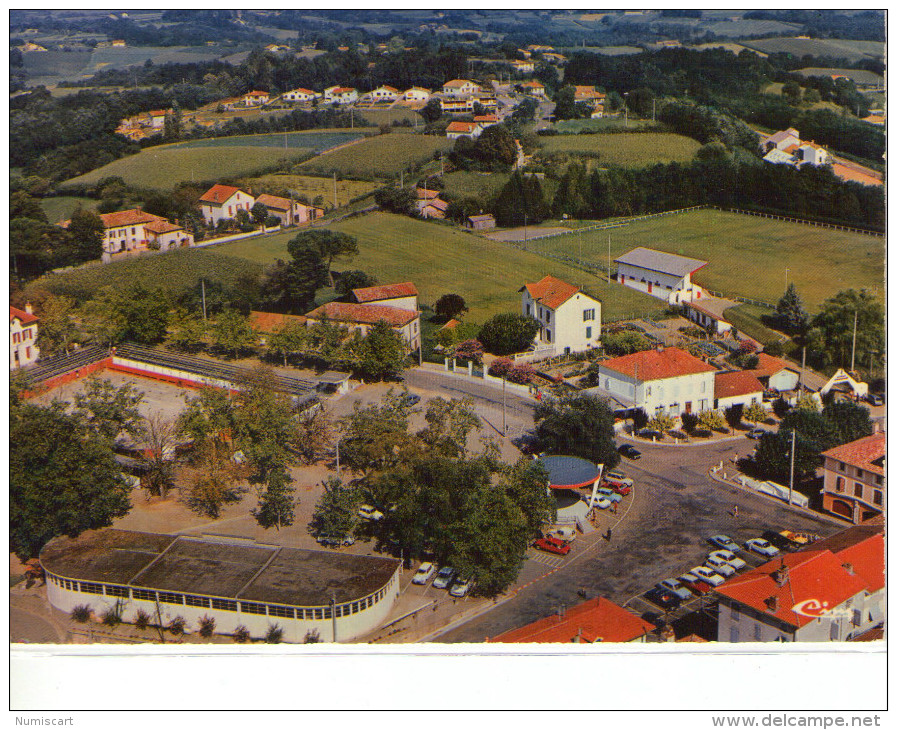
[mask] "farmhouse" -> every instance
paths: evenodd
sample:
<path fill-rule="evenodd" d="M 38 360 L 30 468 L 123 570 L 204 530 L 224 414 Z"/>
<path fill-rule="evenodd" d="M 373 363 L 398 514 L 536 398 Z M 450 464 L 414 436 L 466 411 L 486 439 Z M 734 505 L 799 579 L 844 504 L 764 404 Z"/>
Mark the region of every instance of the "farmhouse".
<path fill-rule="evenodd" d="M 442 93 L 451 97 L 464 97 L 469 96 L 480 91 L 479 85 L 472 81 L 463 79 L 454 79 L 445 83 L 442 88 Z"/>
<path fill-rule="evenodd" d="M 301 225 L 312 221 L 324 214 L 323 208 L 307 205 L 297 201 L 262 193 L 255 201 L 265 205 L 270 215 L 278 218 L 282 225 L 288 226 L 293 225 Z"/>
<path fill-rule="evenodd" d="M 586 86 L 578 85 L 574 87 L 574 102 L 602 102 L 605 98 L 605 94 L 596 90 L 594 86 Z"/>
<path fill-rule="evenodd" d="M 686 316 L 692 321 L 706 328 L 713 334 L 722 334 L 732 330 L 732 325 L 724 319 L 724 311 L 737 303 L 728 299 L 710 296 L 706 296 L 698 300 L 686 301 L 684 305 Z"/>
<path fill-rule="evenodd" d="M 402 93 L 393 87 L 389 86 L 381 86 L 370 92 L 371 99 L 376 102 L 389 101 L 396 101 Z"/>
<path fill-rule="evenodd" d="M 144 227 L 147 237 L 147 247 L 154 250 L 167 251 L 173 248 L 187 247 L 195 245 L 193 235 L 185 230 L 183 226 L 164 220 L 148 222 Z"/>
<path fill-rule="evenodd" d="M 788 148 L 794 145 L 799 145 L 801 141 L 798 130 L 791 128 L 777 132 L 762 139 L 761 145 L 766 153 L 774 149 L 784 151 Z"/>
<path fill-rule="evenodd" d="M 284 101 L 305 103 L 310 102 L 320 95 L 311 90 L 303 88 L 298 88 L 285 92 L 282 96 Z"/>
<path fill-rule="evenodd" d="M 460 137 L 467 137 L 473 139 L 477 138 L 482 132 L 482 127 L 475 122 L 471 122 L 451 121 L 446 130 L 446 138 L 454 140 Z"/>
<path fill-rule="evenodd" d="M 215 618 L 215 631 L 230 635 L 243 624 L 254 638 L 264 638 L 271 625 L 280 626 L 285 642 L 302 643 L 309 631 L 316 631 L 324 641 L 349 641 L 370 632 L 384 621 L 398 598 L 401 565 L 398 559 L 299 549 L 257 543 L 249 538 L 179 536 L 114 529 L 85 531 L 76 538 L 57 537 L 45 545 L 39 557 L 47 579 L 47 598 L 54 607 L 68 614 L 76 605 L 87 605 L 97 617 L 109 609 L 117 609 L 124 621 L 134 621 L 141 610 L 166 625 L 179 616 L 186 621 L 186 631 L 197 632 L 202 616 Z"/>
<path fill-rule="evenodd" d="M 676 418 L 682 413 L 700 412 L 711 408 L 715 398 L 715 368 L 680 348 L 671 347 L 655 349 L 609 359 L 599 363 L 599 387 L 595 390 L 599 395 L 602 391 L 620 403 L 644 410 L 649 415 L 666 414 Z"/>
<path fill-rule="evenodd" d="M 425 200 L 421 200 L 417 202 L 418 211 L 423 218 L 445 219 L 448 206 L 447 202 L 437 197 L 433 197 Z"/>
<path fill-rule="evenodd" d="M 708 262 L 684 257 L 647 248 L 639 247 L 614 260 L 618 265 L 617 274 L 619 283 L 666 301 L 671 304 L 677 304 L 701 298 L 704 294 L 703 289 L 691 282 L 691 275 L 696 271 L 706 266 Z"/>
<path fill-rule="evenodd" d="M 493 114 L 488 114 L 486 115 L 474 116 L 474 122 L 484 129 L 500 123 L 499 118 Z"/>
<path fill-rule="evenodd" d="M 352 290 L 352 297 L 356 303 L 368 305 L 384 305 L 411 311 L 418 312 L 418 299 L 419 293 L 412 281 L 393 284 L 372 286 Z"/>
<path fill-rule="evenodd" d="M 522 314 L 535 319 L 541 325 L 534 344 L 537 352 L 547 357 L 553 354 L 580 352 L 600 345 L 601 327 L 601 302 L 585 293 L 581 289 L 549 275 L 537 282 L 526 284 L 518 290 L 522 295 Z"/>
<path fill-rule="evenodd" d="M 714 591 L 719 598 L 718 640 L 735 643 L 768 641 L 803 642 L 850 641 L 882 623 L 884 619 L 884 543 L 880 526 L 854 527 L 827 540 L 811 544 L 795 553 L 786 553 L 754 569 L 731 578 Z"/>
<path fill-rule="evenodd" d="M 465 226 L 468 228 L 475 230 L 490 230 L 496 228 L 496 222 L 494 216 L 491 214 L 483 214 L 481 215 L 470 216 L 466 219 Z"/>
<path fill-rule="evenodd" d="M 324 90 L 324 101 L 328 103 L 343 105 L 351 104 L 358 101 L 358 93 L 356 89 L 351 87 L 332 86 Z"/>
<path fill-rule="evenodd" d="M 169 111 L 167 110 L 152 110 L 147 112 L 148 118 L 147 124 L 153 129 L 160 129 L 164 128 L 165 119 Z"/>
<path fill-rule="evenodd" d="M 104 259 L 108 255 L 129 251 L 144 250 L 148 248 L 151 240 L 156 240 L 161 235 L 171 231 L 163 230 L 157 225 L 152 233 L 146 230 L 147 224 L 155 223 L 159 224 L 164 223 L 168 224 L 167 220 L 159 216 L 147 213 L 138 208 L 99 215 L 104 227 L 104 235 L 102 244 L 104 253 Z M 61 227 L 68 228 L 71 221 L 67 220 L 61 223 Z M 192 235 L 190 241 L 187 245 L 192 245 Z M 179 227 L 175 228 L 179 231 L 184 231 Z M 180 242 L 180 237 L 174 237 Z"/>
<path fill-rule="evenodd" d="M 371 327 L 379 321 L 384 321 L 405 340 L 407 351 L 417 350 L 420 346 L 420 318 L 418 312 L 393 306 L 336 302 L 329 302 L 305 314 L 310 326 L 323 320 L 346 326 L 350 333 L 358 332 L 363 336 L 367 334 Z"/>
<path fill-rule="evenodd" d="M 525 74 L 530 74 L 534 72 L 535 68 L 535 63 L 531 60 L 512 60 L 507 63 L 517 72 Z"/>
<path fill-rule="evenodd" d="M 300 315 L 291 315 L 276 313 L 254 311 L 250 311 L 248 318 L 248 323 L 252 330 L 258 334 L 262 345 L 266 345 L 267 336 L 277 332 L 292 324 L 307 326 L 307 317 Z"/>
<path fill-rule="evenodd" d="M 762 403 L 764 387 L 751 371 L 715 372 L 714 393 L 714 410 L 724 410 L 733 406 L 747 406 L 754 403 Z"/>
<path fill-rule="evenodd" d="M 216 184 L 205 193 L 200 199 L 200 207 L 204 220 L 211 226 L 215 226 L 219 221 L 234 218 L 239 210 L 245 210 L 248 214 L 255 202 L 254 197 L 233 186 Z"/>
<path fill-rule="evenodd" d="M 540 82 L 535 80 L 531 80 L 518 84 L 522 92 L 536 97 L 543 98 L 546 96 L 545 86 Z"/>
<path fill-rule="evenodd" d="M 885 486 L 885 465 L 886 433 L 881 432 L 823 451 L 823 509 L 857 524 L 882 514 Z"/>
<path fill-rule="evenodd" d="M 268 92 L 254 90 L 247 93 L 242 96 L 242 103 L 247 107 L 261 106 L 269 102 L 270 96 Z"/>
<path fill-rule="evenodd" d="M 757 354 L 758 362 L 757 367 L 751 370 L 754 376 L 763 383 L 766 388 L 782 392 L 790 391 L 796 388 L 800 379 L 800 373 L 783 360 L 761 352 Z"/>
<path fill-rule="evenodd" d="M 10 371 L 30 364 L 38 360 L 40 355 L 40 349 L 36 344 L 38 332 L 38 318 L 34 315 L 30 304 L 26 304 L 25 311 L 10 306 Z"/>

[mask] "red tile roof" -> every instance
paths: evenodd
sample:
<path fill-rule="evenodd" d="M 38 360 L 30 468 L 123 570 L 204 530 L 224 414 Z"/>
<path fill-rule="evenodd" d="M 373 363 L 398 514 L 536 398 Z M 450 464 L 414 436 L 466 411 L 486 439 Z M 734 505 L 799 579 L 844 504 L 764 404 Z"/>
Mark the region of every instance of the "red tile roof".
<path fill-rule="evenodd" d="M 446 132 L 461 132 L 468 133 L 473 131 L 478 125 L 473 122 L 454 121 L 449 123 Z"/>
<path fill-rule="evenodd" d="M 474 116 L 474 122 L 478 123 L 483 122 L 498 122 L 499 120 L 497 116 L 493 114 Z"/>
<path fill-rule="evenodd" d="M 438 198 L 431 198 L 424 206 L 424 208 L 433 208 L 439 211 L 443 212 L 447 211 L 448 203 L 445 201 Z"/>
<path fill-rule="evenodd" d="M 715 372 L 715 368 L 680 348 L 671 347 L 660 350 L 655 349 L 609 359 L 599 363 L 600 367 L 634 378 L 642 382 L 702 373 Z"/>
<path fill-rule="evenodd" d="M 548 274 L 538 282 L 525 284 L 519 291 L 527 290 L 532 299 L 552 309 L 556 309 L 581 290 L 573 285 L 567 283 Z"/>
<path fill-rule="evenodd" d="M 246 93 L 244 96 L 260 97 L 265 96 L 269 96 L 269 92 L 254 90 Z"/>
<path fill-rule="evenodd" d="M 267 194 L 260 194 L 256 200 L 256 202 L 261 203 L 269 209 L 284 211 L 290 210 L 291 203 L 288 199 Z"/>
<path fill-rule="evenodd" d="M 417 312 L 396 307 L 382 305 L 330 302 L 306 314 L 309 320 L 320 320 L 325 318 L 337 322 L 341 322 L 361 324 L 373 324 L 382 320 L 393 326 L 403 326 L 413 321 L 419 316 Z"/>
<path fill-rule="evenodd" d="M 583 643 L 606 642 L 621 643 L 635 640 L 654 630 L 654 626 L 603 597 L 598 597 L 568 609 L 564 616 L 549 616 L 522 627 L 504 633 L 489 640 L 490 643 L 572 643 L 580 639 Z"/>
<path fill-rule="evenodd" d="M 36 316 L 14 307 L 10 306 L 10 322 L 17 317 L 22 325 L 27 325 L 39 321 Z"/>
<path fill-rule="evenodd" d="M 756 377 L 768 377 L 777 373 L 785 369 L 795 369 L 783 360 L 769 355 L 764 352 L 757 353 L 758 363 L 757 367 L 749 371 Z"/>
<path fill-rule="evenodd" d="M 764 387 L 751 371 L 735 371 L 731 372 L 717 372 L 715 375 L 715 383 L 714 390 L 716 398 L 725 398 L 764 392 Z"/>
<path fill-rule="evenodd" d="M 435 198 L 439 196 L 440 191 L 436 190 L 431 190 L 427 189 L 417 188 L 416 190 L 417 198 L 422 200 Z"/>
<path fill-rule="evenodd" d="M 240 191 L 240 189 L 232 186 L 216 184 L 205 193 L 199 200 L 202 202 L 219 205 L 227 201 L 232 196 Z"/>
<path fill-rule="evenodd" d="M 171 223 L 165 220 L 164 220 L 150 222 L 145 225 L 145 230 L 158 234 L 170 233 L 175 231 L 184 230 L 182 226 Z"/>
<path fill-rule="evenodd" d="M 268 333 L 275 332 L 288 324 L 295 323 L 303 325 L 307 323 L 307 317 L 300 315 L 292 315 L 254 311 L 250 311 L 248 320 L 250 326 L 255 332 Z"/>
<path fill-rule="evenodd" d="M 857 544 L 840 551 L 836 555 L 844 565 L 849 565 L 855 573 L 865 580 L 869 591 L 873 592 L 883 589 L 885 584 L 884 561 L 885 546 L 883 535 L 879 533 Z"/>
<path fill-rule="evenodd" d="M 880 432 L 833 448 L 821 453 L 822 455 L 871 472 L 884 476 L 883 458 L 885 454 L 886 442 L 886 436 L 885 432 Z"/>
<path fill-rule="evenodd" d="M 103 214 L 99 214 L 105 229 L 133 225 L 149 223 L 156 221 L 166 221 L 162 217 L 147 213 L 139 209 L 132 209 L 128 210 Z"/>
<path fill-rule="evenodd" d="M 371 302 L 419 295 L 418 291 L 412 282 L 404 282 L 400 283 L 353 289 L 352 293 L 356 302 L 361 303 Z"/>
<path fill-rule="evenodd" d="M 459 88 L 467 84 L 473 84 L 476 83 L 468 80 L 460 79 L 455 79 L 446 82 L 443 87 L 455 88 Z"/>

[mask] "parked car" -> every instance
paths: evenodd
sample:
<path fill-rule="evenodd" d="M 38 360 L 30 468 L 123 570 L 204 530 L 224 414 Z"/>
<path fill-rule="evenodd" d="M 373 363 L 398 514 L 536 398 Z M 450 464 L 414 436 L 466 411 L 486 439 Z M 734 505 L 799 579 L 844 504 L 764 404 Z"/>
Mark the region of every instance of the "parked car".
<path fill-rule="evenodd" d="M 629 444 L 623 444 L 618 450 L 620 454 L 632 460 L 637 460 L 641 458 L 641 452 L 631 445 Z"/>
<path fill-rule="evenodd" d="M 610 472 L 605 475 L 602 481 L 604 485 L 613 488 L 618 486 L 621 487 L 626 487 L 631 489 L 634 485 L 634 481 L 630 478 L 624 476 L 618 472 Z"/>
<path fill-rule="evenodd" d="M 416 405 L 420 402 L 421 398 L 419 395 L 411 393 L 404 393 L 401 400 L 402 405 L 409 407 L 412 407 Z"/>
<path fill-rule="evenodd" d="M 724 578 L 713 570 L 704 566 L 699 566 L 692 569 L 690 572 L 698 578 L 713 587 L 718 587 L 724 583 Z"/>
<path fill-rule="evenodd" d="M 690 573 L 686 573 L 676 578 L 680 583 L 695 593 L 699 595 L 709 592 L 711 590 L 711 586 L 704 582 L 696 576 Z"/>
<path fill-rule="evenodd" d="M 747 437 L 752 439 L 756 439 L 758 440 L 764 435 L 771 432 L 766 429 L 757 427 L 753 429 L 747 433 Z"/>
<path fill-rule="evenodd" d="M 457 573 L 453 568 L 447 566 L 440 569 L 435 578 L 432 585 L 434 588 L 441 589 L 448 588 Z"/>
<path fill-rule="evenodd" d="M 466 597 L 472 587 L 473 580 L 469 578 L 455 580 L 456 581 L 450 590 L 450 595 L 454 597 Z"/>
<path fill-rule="evenodd" d="M 622 496 L 628 495 L 632 490 L 632 486 L 624 484 L 620 485 L 615 483 L 611 483 L 610 488 L 616 493 Z"/>
<path fill-rule="evenodd" d="M 872 405 L 876 406 L 880 406 L 884 404 L 884 400 L 883 396 L 876 394 L 870 394 L 866 396 L 867 402 Z"/>
<path fill-rule="evenodd" d="M 761 538 L 753 538 L 745 542 L 745 548 L 766 557 L 771 558 L 775 557 L 780 554 L 779 549 L 769 543 L 768 541 Z"/>
<path fill-rule="evenodd" d="M 358 516 L 367 520 L 378 521 L 382 520 L 384 516 L 382 512 L 381 512 L 371 505 L 364 504 L 359 507 Z"/>
<path fill-rule="evenodd" d="M 735 575 L 736 571 L 734 567 L 727 562 L 721 559 L 713 557 L 709 557 L 705 562 L 705 566 L 725 577 L 730 577 Z"/>
<path fill-rule="evenodd" d="M 536 540 L 533 545 L 537 549 L 561 555 L 566 555 L 569 553 L 571 548 L 569 544 L 563 541 L 553 537 L 545 537 Z"/>
<path fill-rule="evenodd" d="M 723 534 L 719 534 L 708 538 L 709 542 L 718 548 L 733 551 L 738 550 L 739 546 L 729 537 Z"/>
<path fill-rule="evenodd" d="M 573 542 L 576 538 L 576 530 L 572 527 L 563 526 L 565 527 L 559 527 L 549 531 L 546 535 L 566 542 Z"/>
<path fill-rule="evenodd" d="M 682 601 L 677 596 L 665 589 L 655 587 L 645 593 L 645 599 L 667 610 L 673 610 L 679 607 Z"/>
<path fill-rule="evenodd" d="M 341 538 L 341 537 L 329 535 L 320 535 L 317 539 L 318 543 L 326 547 L 331 547 L 348 546 L 354 544 L 355 538 L 351 535 L 347 535 Z"/>
<path fill-rule="evenodd" d="M 420 585 L 426 584 L 426 583 L 433 575 L 436 569 L 434 564 L 430 562 L 424 562 L 419 567 L 412 579 L 412 583 Z"/>
<path fill-rule="evenodd" d="M 622 501 L 622 496 L 611 489 L 602 487 L 597 490 L 596 495 L 608 500 L 614 503 L 618 503 Z"/>
<path fill-rule="evenodd" d="M 781 551 L 789 550 L 790 551 L 797 549 L 800 545 L 779 532 L 770 530 L 762 532 L 761 538 L 765 540 Z"/>
<path fill-rule="evenodd" d="M 747 567 L 747 563 L 743 560 L 735 555 L 731 550 L 718 550 L 710 553 L 709 557 L 721 560 L 729 564 L 736 570 L 740 570 Z"/>
<path fill-rule="evenodd" d="M 627 482 L 632 483 L 631 479 L 625 476 L 623 472 L 617 469 L 613 469 L 608 471 L 604 473 L 605 480 L 613 480 L 623 482 Z"/>
<path fill-rule="evenodd" d="M 684 586 L 678 581 L 674 579 L 665 579 L 657 583 L 655 587 L 662 590 L 667 590 L 678 598 L 683 601 L 689 600 L 692 596 L 691 591 Z"/>

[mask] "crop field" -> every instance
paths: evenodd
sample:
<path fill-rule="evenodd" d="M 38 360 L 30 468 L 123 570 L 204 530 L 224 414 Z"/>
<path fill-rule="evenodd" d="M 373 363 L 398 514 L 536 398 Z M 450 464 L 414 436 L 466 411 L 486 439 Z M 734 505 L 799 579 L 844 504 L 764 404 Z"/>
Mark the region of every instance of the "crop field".
<path fill-rule="evenodd" d="M 775 304 L 785 290 L 786 266 L 788 282 L 794 282 L 806 308 L 812 313 L 826 299 L 841 289 L 866 287 L 883 295 L 885 242 L 882 238 L 714 210 L 700 210 L 682 214 L 634 222 L 622 228 L 605 231 L 582 232 L 581 250 L 578 236 L 571 235 L 530 242 L 529 248 L 601 262 L 607 262 L 608 240 L 610 236 L 612 258 L 641 246 L 708 261 L 708 265 L 695 274 L 696 283 L 724 294 L 741 296 Z"/>
<path fill-rule="evenodd" d="M 463 171 L 447 173 L 443 178 L 446 192 L 450 195 L 455 196 L 476 198 L 485 201 L 496 195 L 507 182 L 510 176 L 506 173 L 483 173 Z"/>
<path fill-rule="evenodd" d="M 219 46 L 179 46 L 163 47 L 141 46 L 127 46 L 125 47 L 113 47 L 97 48 L 91 55 L 89 63 L 84 73 L 94 73 L 101 70 L 112 68 L 124 68 L 131 65 L 144 64 L 149 58 L 154 64 L 177 63 L 195 63 L 214 60 L 220 57 L 225 49 Z"/>
<path fill-rule="evenodd" d="M 318 156 L 299 165 L 299 170 L 303 172 L 326 174 L 335 172 L 341 176 L 363 178 L 380 177 L 395 178 L 402 170 L 410 170 L 432 159 L 435 153 L 450 151 L 454 142 L 443 137 L 426 135 L 398 134 L 394 133 L 372 137 L 356 144 Z"/>
<path fill-rule="evenodd" d="M 75 196 L 57 196 L 44 198 L 40 200 L 40 205 L 46 214 L 49 222 L 54 223 L 70 218 L 72 213 L 80 203 L 81 208 L 95 210 L 99 201 L 95 199 L 91 198 Z"/>
<path fill-rule="evenodd" d="M 329 205 L 333 204 L 334 190 L 333 178 L 302 175 L 282 174 L 270 174 L 246 179 L 240 181 L 247 186 L 252 186 L 254 191 L 263 190 L 275 195 L 288 196 L 291 191 L 312 201 L 319 196 L 323 197 L 325 204 Z M 380 186 L 371 182 L 339 179 L 336 184 L 338 207 L 346 205 L 353 199 L 374 191 Z"/>
<path fill-rule="evenodd" d="M 46 81 L 52 80 L 59 81 L 66 79 L 79 79 L 90 61 L 91 52 L 87 51 L 49 51 L 45 52 L 35 52 L 23 54 L 24 69 L 30 80 L 39 79 Z"/>
<path fill-rule="evenodd" d="M 265 147 L 285 149 L 310 149 L 319 152 L 365 136 L 360 132 L 347 131 L 323 131 L 275 133 L 199 139 L 177 143 L 169 146 L 176 148 L 183 149 L 217 147 Z"/>
<path fill-rule="evenodd" d="M 769 53 L 783 52 L 792 54 L 799 58 L 807 55 L 837 58 L 841 58 L 851 62 L 872 58 L 882 59 L 884 55 L 884 44 L 876 41 L 863 41 L 832 39 L 814 39 L 781 37 L 758 40 L 744 40 L 740 42 L 747 47 Z"/>
<path fill-rule="evenodd" d="M 598 155 L 598 165 L 614 165 L 628 167 L 638 167 L 660 163 L 690 161 L 701 145 L 695 140 L 678 134 L 646 132 L 584 135 L 562 135 L 539 138 L 543 145 L 540 152 L 546 154 L 561 152 L 571 154 Z"/>
<path fill-rule="evenodd" d="M 139 283 L 150 290 L 160 288 L 173 293 L 195 285 L 201 279 L 232 285 L 241 275 L 259 273 L 262 268 L 261 264 L 246 259 L 212 253 L 207 249 L 178 249 L 171 252 L 147 255 L 105 264 L 92 265 L 57 274 L 47 274 L 29 285 L 39 289 L 45 289 L 55 294 L 68 296 L 80 301 L 93 297 L 98 290 L 105 286 L 120 288 Z"/>
<path fill-rule="evenodd" d="M 376 277 L 381 283 L 413 280 L 421 294 L 422 303 L 431 304 L 444 293 L 455 292 L 464 297 L 470 310 L 469 321 L 480 323 L 497 313 L 520 310 L 519 289 L 525 282 L 537 281 L 548 273 L 583 287 L 586 291 L 602 300 L 604 319 L 628 315 L 641 316 L 664 309 L 660 300 L 604 280 L 564 264 L 515 247 L 472 235 L 451 227 L 387 213 L 375 213 L 339 222 L 331 227 L 357 237 L 360 254 L 350 261 L 335 263 L 335 269 L 361 269 Z M 258 263 L 271 263 L 277 258 L 288 258 L 286 244 L 296 233 L 285 233 L 272 236 L 222 244 L 209 250 L 232 257 L 244 257 Z"/>
<path fill-rule="evenodd" d="M 599 132 L 614 130 L 635 129 L 645 127 L 652 123 L 648 120 L 638 120 L 630 118 L 627 123 L 623 117 L 606 117 L 595 119 L 573 119 L 563 120 L 555 123 L 554 128 L 562 134 L 578 134 L 584 130 Z"/>
<path fill-rule="evenodd" d="M 391 124 L 396 121 L 398 122 L 409 121 L 413 124 L 424 125 L 423 118 L 415 111 L 409 108 L 401 107 L 386 109 L 358 110 L 358 116 L 374 125 Z"/>

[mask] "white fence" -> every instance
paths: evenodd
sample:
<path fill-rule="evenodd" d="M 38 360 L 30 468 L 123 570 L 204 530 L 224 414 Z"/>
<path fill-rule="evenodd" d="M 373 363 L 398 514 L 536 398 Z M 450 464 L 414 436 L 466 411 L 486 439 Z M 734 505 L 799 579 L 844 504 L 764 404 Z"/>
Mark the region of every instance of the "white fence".
<path fill-rule="evenodd" d="M 255 231 L 208 239 L 195 243 L 193 247 L 196 248 L 248 238 L 255 237 L 271 233 L 279 232 L 282 228 L 279 226 L 277 227 L 269 227 L 264 230 Z"/>

